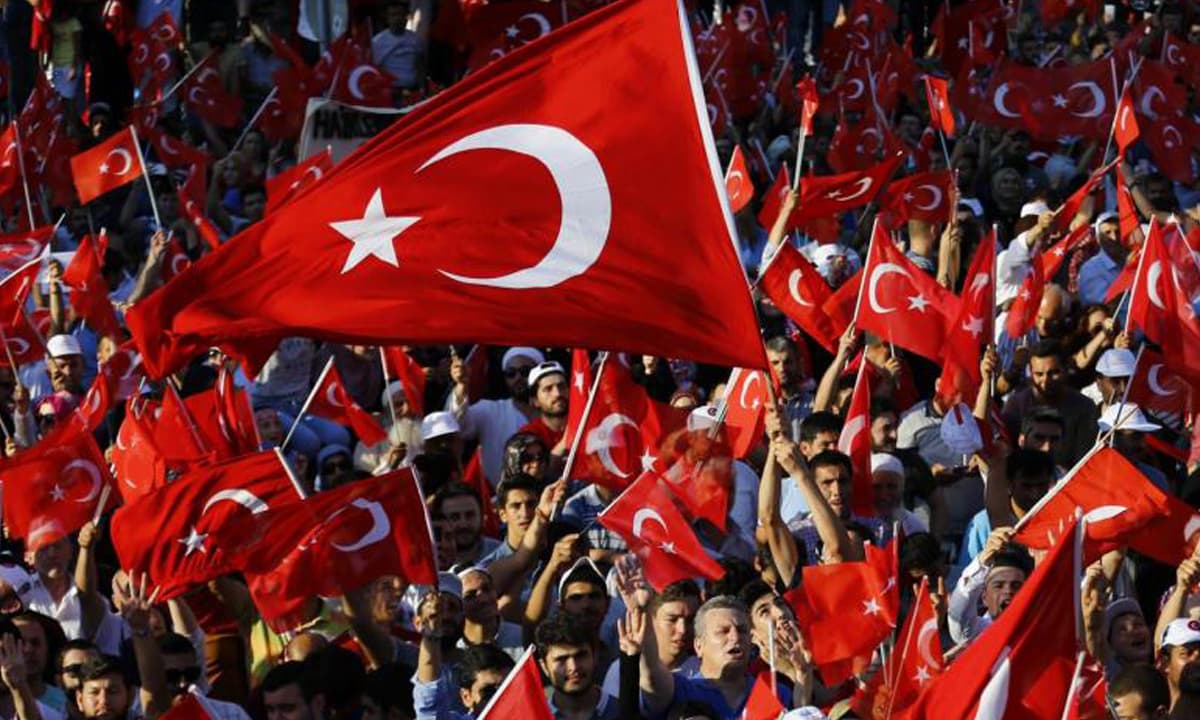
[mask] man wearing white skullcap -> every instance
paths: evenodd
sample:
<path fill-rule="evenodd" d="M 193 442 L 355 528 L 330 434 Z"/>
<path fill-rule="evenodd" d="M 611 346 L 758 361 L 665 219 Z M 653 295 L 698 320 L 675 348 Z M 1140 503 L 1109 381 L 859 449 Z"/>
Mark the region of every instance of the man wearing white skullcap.
<path fill-rule="evenodd" d="M 462 439 L 478 438 L 481 448 L 482 469 L 494 489 L 499 482 L 504 445 L 509 438 L 537 416 L 537 411 L 529 404 L 528 377 L 530 369 L 545 361 L 543 353 L 533 347 L 512 347 L 503 356 L 501 365 L 510 397 L 502 399 L 479 399 L 472 403 L 468 395 L 468 388 L 471 380 L 469 368 L 464 359 L 456 357 L 451 360 L 451 377 L 454 385 L 444 409 L 453 413 L 460 425 Z"/>

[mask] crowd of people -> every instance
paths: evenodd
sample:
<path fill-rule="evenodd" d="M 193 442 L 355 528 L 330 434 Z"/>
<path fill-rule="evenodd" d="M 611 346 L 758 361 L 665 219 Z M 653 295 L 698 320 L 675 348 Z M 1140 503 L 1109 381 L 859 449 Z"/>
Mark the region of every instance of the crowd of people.
<path fill-rule="evenodd" d="M 901 718 L 901 706 L 863 701 L 889 671 L 905 619 L 928 603 L 941 674 L 1012 608 L 1048 553 L 1016 541 L 1020 529 L 1100 446 L 1113 449 L 1161 493 L 1194 508 L 1200 503 L 1190 381 L 1176 372 L 1182 406 L 1140 406 L 1129 397 L 1145 355 L 1161 346 L 1130 324 L 1129 274 L 1158 226 L 1174 227 L 1194 265 L 1200 214 L 1196 177 L 1169 177 L 1152 142 L 1118 148 L 1100 136 L 1042 142 L 1025 130 L 959 117 L 955 138 L 943 136 L 919 83 L 865 109 L 845 109 L 847 27 L 870 26 L 926 74 L 969 85 L 943 46 L 952 10 L 972 3 L 766 1 L 690 8 L 702 74 L 734 54 L 727 42 L 708 53 L 705 38 L 746 37 L 736 56 L 754 64 L 759 12 L 768 31 L 766 81 L 716 112 L 713 133 L 722 162 L 744 152 L 758 192 L 734 217 L 737 246 L 760 321 L 771 389 L 755 433 L 735 456 L 719 443 L 702 451 L 716 465 L 717 516 L 680 505 L 696 540 L 721 571 L 655 586 L 636 518 L 632 537 L 603 518 L 637 474 L 658 471 L 655 448 L 606 446 L 586 416 L 584 374 L 615 373 L 694 436 L 717 437 L 732 400 L 730 370 L 678 358 L 516 346 L 404 346 L 415 373 L 402 378 L 382 348 L 295 337 L 282 341 L 252 376 L 219 347 L 159 383 L 137 376 L 91 434 L 117 477 L 163 472 L 129 463 L 126 429 L 140 399 L 190 398 L 231 380 L 250 404 L 259 449 L 278 449 L 297 488 L 310 495 L 409 470 L 424 494 L 438 570 L 436 586 L 383 575 L 338 597 L 311 597 L 288 628 L 266 621 L 245 578 L 227 574 L 160 602 L 144 568 L 122 568 L 110 531 L 111 510 L 48 543 L 6 534 L 0 564 L 0 716 L 22 720 L 157 718 L 202 712 L 220 720 L 393 720 L 476 717 L 532 662 L 554 718 Z M 155 111 L 149 125 L 167 138 L 145 145 L 145 177 L 82 205 L 54 189 L 52 173 L 18 146 L 21 170 L 0 198 L 8 246 L 39 227 L 53 227 L 22 317 L 45 339 L 42 357 L 0 360 L 0 416 L 9 468 L 80 413 L 129 339 L 122 313 L 214 249 L 263 219 L 271 205 L 268 184 L 300 163 L 301 108 L 293 123 L 271 124 L 263 110 L 294 89 L 296 61 L 316 69 L 350 46 L 320 41 L 310 3 L 269 0 L 192 3 L 146 0 L 11 0 L 1 4 L 9 121 L 25 116 L 26 98 L 58 97 L 57 129 L 81 152 Z M 845 172 L 848 132 L 871 123 L 895 142 L 850 151 L 873 164 L 897 147 L 906 153 L 898 178 L 949 169 L 952 201 L 941 221 L 907 218 L 894 233 L 906 258 L 953 294 L 969 291 L 972 254 L 995 231 L 994 314 L 969 385 L 947 381 L 946 365 L 848 323 L 824 343 L 757 283 L 785 245 L 799 251 L 831 293 L 859 276 L 889 189 L 860 210 L 793 227 L 803 190 L 773 186 L 782 167 L 809 177 Z M 1188 525 L 1176 565 L 1122 544 L 1105 547 L 1078 591 L 1082 649 L 1103 679 L 1099 712 L 1124 720 L 1200 718 L 1200 554 L 1193 554 Z M 360 41 L 354 62 L 370 63 L 391 79 L 384 104 L 399 109 L 455 85 L 484 48 L 516 49 L 516 33 L 485 38 L 456 1 L 350 0 L 325 4 Z M 1073 6 L 1050 23 L 1042 2 L 1001 4 L 1000 41 L 968 28 L 967 38 L 1030 68 L 1078 65 L 1123 53 L 1161 61 L 1171 38 L 1200 52 L 1200 8 L 1187 1 Z M 892 554 L 897 610 L 876 648 L 832 663 L 825 651 L 861 613 L 853 604 L 834 612 L 817 637 L 796 593 L 831 576 L 809 571 L 863 565 L 879 547 Z M 91 252 L 102 229 L 101 271 L 118 323 L 114 333 L 97 329 L 68 270 L 77 252 Z M 244 101 L 235 123 L 218 123 L 172 87 L 209 57 L 227 96 Z M 349 398 L 378 424 L 382 440 L 308 410 L 331 367 Z M 847 442 L 860 377 L 868 390 L 869 482 L 863 483 Z M 158 45 L 171 61 L 164 82 L 134 55 L 165 9 L 181 38 Z M 793 80 L 814 77 L 820 108 L 807 138 L 796 113 Z M 1008 313 L 1028 298 L 1034 273 L 1040 298 L 1022 335 L 1009 334 Z M 211 166 L 172 164 L 170 139 L 202 151 Z M 1116 164 L 1080 205 L 1067 202 L 1099 166 Z M 1041 261 L 1070 233 L 1080 237 L 1046 278 Z M 195 463 L 158 448 L 170 482 Z M 199 213 L 179 189 L 200 181 Z M 25 139 L 59 154 L 56 138 Z M 747 90 L 714 85 L 709 97 Z M 775 704 L 751 698 L 768 686 Z"/>

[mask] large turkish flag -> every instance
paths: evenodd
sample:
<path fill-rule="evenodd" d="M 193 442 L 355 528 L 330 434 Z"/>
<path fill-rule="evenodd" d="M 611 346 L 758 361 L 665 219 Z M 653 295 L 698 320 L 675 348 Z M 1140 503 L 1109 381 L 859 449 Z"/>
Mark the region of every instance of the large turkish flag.
<path fill-rule="evenodd" d="M 750 297 L 733 239 L 733 227 L 682 7 L 671 0 L 624 0 L 589 15 L 496 61 L 403 117 L 281 208 L 187 270 L 131 310 L 128 320 L 151 374 L 160 377 L 213 345 L 259 342 L 300 334 L 334 341 L 373 344 L 478 342 L 615 349 L 749 368 L 766 367 Z"/>

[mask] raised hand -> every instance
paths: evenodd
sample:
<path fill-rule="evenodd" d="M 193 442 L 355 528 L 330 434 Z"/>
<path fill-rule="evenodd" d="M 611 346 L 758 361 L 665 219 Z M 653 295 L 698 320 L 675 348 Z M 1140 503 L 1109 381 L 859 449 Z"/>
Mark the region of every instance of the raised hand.
<path fill-rule="evenodd" d="M 638 557 L 632 554 L 626 554 L 619 557 L 615 564 L 617 590 L 627 607 L 631 606 L 646 609 L 654 593 L 645 578 L 643 565 Z"/>
<path fill-rule="evenodd" d="M 625 619 L 617 618 L 617 629 L 620 653 L 627 656 L 640 654 L 646 627 L 646 613 L 644 609 L 631 605 L 627 605 Z"/>
<path fill-rule="evenodd" d="M 11 692 L 26 686 L 28 681 L 23 648 L 24 642 L 9 633 L 0 637 L 0 678 Z"/>

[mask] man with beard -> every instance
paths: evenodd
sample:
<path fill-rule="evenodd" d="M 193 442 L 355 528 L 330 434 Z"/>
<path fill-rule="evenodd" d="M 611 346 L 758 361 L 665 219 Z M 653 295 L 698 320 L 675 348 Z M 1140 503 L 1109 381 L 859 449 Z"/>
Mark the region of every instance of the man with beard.
<path fill-rule="evenodd" d="M 1012 435 L 1016 435 L 1023 417 L 1040 405 L 1055 409 L 1062 416 L 1067 431 L 1055 455 L 1056 462 L 1063 467 L 1072 467 L 1095 443 L 1099 410 L 1095 403 L 1066 383 L 1066 365 L 1060 344 L 1054 341 L 1039 341 L 1031 348 L 1029 354 L 1030 385 L 1014 391 L 1005 402 L 1003 415 Z"/>
<path fill-rule="evenodd" d="M 413 684 L 413 706 L 417 720 L 465 720 L 482 711 L 514 667 L 514 660 L 507 654 L 493 645 L 483 644 L 468 648 L 462 655 L 455 669 L 458 691 L 457 705 L 452 695 L 449 673 L 442 673 L 440 667 L 420 666 Z M 423 680 L 422 676 L 431 672 L 436 681 Z M 465 709 L 465 713 L 455 707 Z"/>
<path fill-rule="evenodd" d="M 1196 713 L 1190 715 L 1176 714 L 1181 706 L 1195 710 L 1200 707 L 1200 668 L 1200 621 L 1187 618 L 1180 618 L 1170 622 L 1164 632 L 1157 664 L 1158 669 L 1165 674 L 1170 692 L 1172 717 L 1197 717 Z M 1184 697 L 1185 690 L 1188 697 Z"/>
<path fill-rule="evenodd" d="M 805 373 L 794 345 L 788 337 L 777 336 L 767 340 L 765 344 L 767 357 L 773 374 L 778 383 L 780 396 L 779 401 L 783 411 L 783 424 L 790 437 L 797 438 L 800 434 L 800 424 L 813 411 L 814 383 Z"/>
<path fill-rule="evenodd" d="M 520 432 L 532 433 L 538 437 L 557 455 L 566 451 L 564 436 L 568 411 L 569 390 L 567 382 L 567 373 L 558 362 L 548 361 L 535 366 L 529 371 L 528 384 L 531 405 L 538 411 L 539 415 L 521 428 Z"/>
<path fill-rule="evenodd" d="M 598 658 L 596 633 L 588 629 L 573 616 L 563 611 L 539 624 L 535 632 L 536 653 L 542 669 L 552 688 L 548 698 L 553 716 L 558 719 L 586 718 L 590 720 L 614 720 L 619 717 L 618 705 L 614 697 L 605 694 L 597 683 Z"/>
<path fill-rule="evenodd" d="M 992 624 L 1011 603 L 1033 569 L 1033 562 L 1026 548 L 1010 542 L 1013 532 L 1011 527 L 1002 527 L 992 532 L 982 553 L 965 568 L 949 600 L 947 616 L 951 636 L 956 643 L 970 642 Z"/>
<path fill-rule="evenodd" d="M 502 399 L 479 399 L 472 402 L 467 391 L 471 384 L 470 369 L 463 358 L 452 357 L 450 371 L 453 388 L 446 402 L 445 410 L 452 412 L 459 421 L 464 441 L 479 439 L 482 466 L 485 475 L 494 487 L 498 484 L 505 442 L 536 416 L 536 411 L 529 403 L 528 374 L 533 367 L 544 362 L 544 356 L 539 350 L 529 347 L 514 347 L 505 352 L 501 364 L 509 397 Z"/>
<path fill-rule="evenodd" d="M 456 571 L 475 565 L 499 546 L 499 541 L 482 536 L 482 503 L 476 491 L 463 483 L 453 483 L 440 489 L 434 497 L 431 509 L 432 520 L 436 523 L 441 523 L 442 531 L 452 538 L 455 549 L 455 563 L 451 570 Z"/>
<path fill-rule="evenodd" d="M 562 575 L 558 586 L 559 614 L 568 616 L 572 623 L 580 627 L 592 638 L 600 638 L 602 626 L 610 605 L 610 600 L 604 576 L 589 558 L 581 557 Z M 601 649 L 600 655 L 609 661 L 607 649 Z"/>

